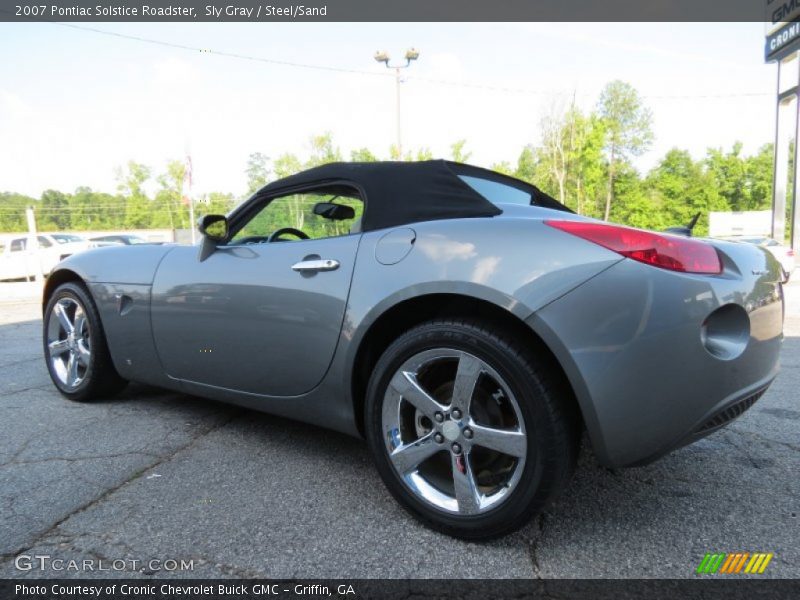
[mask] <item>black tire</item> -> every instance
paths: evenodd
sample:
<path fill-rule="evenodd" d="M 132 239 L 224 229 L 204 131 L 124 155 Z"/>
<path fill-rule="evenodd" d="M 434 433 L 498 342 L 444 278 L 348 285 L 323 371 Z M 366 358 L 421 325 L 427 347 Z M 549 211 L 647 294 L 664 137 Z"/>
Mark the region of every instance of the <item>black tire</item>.
<path fill-rule="evenodd" d="M 429 527 L 455 537 L 472 540 L 484 540 L 506 535 L 522 527 L 560 493 L 574 471 L 580 444 L 580 427 L 571 392 L 559 378 L 552 376 L 552 365 L 506 332 L 492 330 L 478 320 L 460 319 L 451 320 L 441 319 L 418 325 L 401 336 L 387 348 L 376 364 L 368 386 L 365 407 L 366 437 L 378 470 L 389 491 L 416 518 Z M 456 514 L 439 509 L 411 491 L 392 464 L 383 431 L 382 412 L 388 386 L 398 369 L 408 360 L 427 350 L 443 348 L 468 353 L 484 362 L 500 375 L 516 399 L 527 433 L 527 453 L 521 475 L 509 495 L 495 507 L 490 507 L 480 514 Z"/>
<path fill-rule="evenodd" d="M 117 393 L 127 385 L 127 381 L 121 378 L 117 372 L 110 356 L 101 320 L 92 298 L 84 286 L 77 282 L 68 282 L 61 285 L 54 291 L 45 308 L 43 330 L 43 344 L 46 363 L 51 380 L 62 395 L 73 401 L 86 402 L 106 398 Z M 82 342 L 89 350 L 88 364 L 82 367 L 82 376 L 78 385 L 70 386 L 60 378 L 53 363 L 48 342 L 48 332 L 51 327 L 51 320 L 59 318 L 54 314 L 54 306 L 64 300 L 68 306 L 74 303 L 81 307 L 85 316 L 87 334 Z M 66 333 L 62 325 L 60 332 Z M 56 322 L 52 327 L 59 327 Z"/>

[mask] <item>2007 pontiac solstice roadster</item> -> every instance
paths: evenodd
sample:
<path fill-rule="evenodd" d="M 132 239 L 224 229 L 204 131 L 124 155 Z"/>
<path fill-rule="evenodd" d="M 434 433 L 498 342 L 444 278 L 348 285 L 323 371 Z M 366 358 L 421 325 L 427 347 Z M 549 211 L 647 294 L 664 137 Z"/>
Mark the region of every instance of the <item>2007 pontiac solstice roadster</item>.
<path fill-rule="evenodd" d="M 578 216 L 530 184 L 476 167 L 439 160 L 414 163 L 333 163 L 268 184 L 231 213 L 201 218 L 201 246 L 153 245 L 101 248 L 67 258 L 50 273 L 44 292 L 44 351 L 50 376 L 62 395 L 81 402 L 108 396 L 132 380 L 290 417 L 366 438 L 381 476 L 396 499 L 421 521 L 451 535 L 474 539 L 494 537 L 516 530 L 560 492 L 573 470 L 583 429 L 601 463 L 614 467 L 644 464 L 712 432 L 737 417 L 761 396 L 777 373 L 783 321 L 782 271 L 776 259 L 758 247 L 734 242 L 708 241 L 623 227 Z"/>

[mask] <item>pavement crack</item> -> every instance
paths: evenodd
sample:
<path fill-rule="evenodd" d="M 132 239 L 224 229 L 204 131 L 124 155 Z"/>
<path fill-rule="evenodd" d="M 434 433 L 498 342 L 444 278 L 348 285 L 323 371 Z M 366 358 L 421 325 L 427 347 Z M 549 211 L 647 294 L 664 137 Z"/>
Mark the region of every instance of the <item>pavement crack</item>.
<path fill-rule="evenodd" d="M 161 456 L 142 451 L 130 451 L 119 453 L 93 455 L 73 457 L 49 457 L 38 459 L 19 460 L 13 457 L 7 461 L 0 463 L 0 468 L 9 466 L 26 465 L 59 462 L 75 463 L 90 460 L 94 460 L 110 458 L 119 458 L 127 456 L 140 455 L 157 459 Z M 18 456 L 25 448 L 21 448 L 14 456 Z"/>
<path fill-rule="evenodd" d="M 767 468 L 774 464 L 772 460 L 768 457 L 758 455 L 756 443 L 760 442 L 763 446 L 768 448 L 778 446 L 786 448 L 794 452 L 800 452 L 800 446 L 787 442 L 777 440 L 767 437 L 755 432 L 729 427 L 719 432 L 714 439 L 735 449 L 748 466 L 756 470 Z M 751 452 L 751 449 L 755 449 L 756 453 Z"/>
<path fill-rule="evenodd" d="M 121 482 L 108 488 L 94 498 L 71 510 L 65 515 L 54 523 L 46 530 L 36 535 L 34 539 L 13 551 L 0 554 L 0 563 L 10 560 L 19 555 L 34 548 L 55 533 L 64 534 L 57 531 L 67 520 L 101 502 L 120 489 L 139 478 L 145 473 L 169 461 L 182 451 L 191 449 L 202 438 L 227 425 L 242 413 L 242 409 L 232 413 L 226 418 L 216 422 L 198 431 L 188 442 L 161 456 L 151 463 L 135 471 Z"/>
<path fill-rule="evenodd" d="M 536 520 L 536 525 L 539 532 L 531 538 L 529 542 L 529 553 L 534 573 L 535 579 L 544 579 L 541 572 L 541 567 L 539 561 L 538 552 L 539 550 L 538 545 L 542 538 L 548 513 L 542 511 Z"/>
<path fill-rule="evenodd" d="M 768 445 L 772 444 L 782 446 L 794 451 L 800 452 L 800 445 L 798 445 L 770 438 L 755 432 L 736 430 L 730 430 L 734 433 L 751 437 Z"/>
<path fill-rule="evenodd" d="M 2 368 L 6 368 L 22 364 L 41 360 L 43 358 L 40 356 L 33 356 L 28 358 L 17 360 L 0 365 Z"/>
<path fill-rule="evenodd" d="M 49 389 L 51 386 L 51 384 L 41 384 L 43 385 L 31 386 L 24 388 L 16 389 L 9 391 L 0 393 L 0 397 L 5 397 L 29 391 Z"/>

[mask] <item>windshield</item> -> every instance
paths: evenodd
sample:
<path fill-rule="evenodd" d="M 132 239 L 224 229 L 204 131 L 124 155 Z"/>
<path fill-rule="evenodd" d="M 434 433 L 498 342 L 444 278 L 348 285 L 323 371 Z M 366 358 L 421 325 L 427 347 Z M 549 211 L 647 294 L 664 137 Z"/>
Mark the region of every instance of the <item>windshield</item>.
<path fill-rule="evenodd" d="M 147 244 L 148 242 L 142 238 L 137 236 L 132 236 L 132 235 L 126 237 L 128 243 L 132 245 L 141 244 Z"/>
<path fill-rule="evenodd" d="M 518 188 L 494 181 L 477 177 L 463 175 L 459 175 L 460 179 L 478 193 L 494 204 L 509 204 L 524 205 L 528 206 L 532 204 L 532 198 L 531 194 Z"/>
<path fill-rule="evenodd" d="M 83 240 L 79 236 L 68 234 L 52 234 L 52 238 L 56 240 L 59 244 L 63 244 L 71 242 L 80 242 Z"/>

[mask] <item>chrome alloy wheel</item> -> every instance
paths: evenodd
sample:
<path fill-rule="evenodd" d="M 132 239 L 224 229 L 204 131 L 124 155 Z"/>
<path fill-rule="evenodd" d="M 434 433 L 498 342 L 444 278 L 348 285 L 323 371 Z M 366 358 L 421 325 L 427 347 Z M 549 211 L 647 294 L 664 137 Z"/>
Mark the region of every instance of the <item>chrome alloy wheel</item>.
<path fill-rule="evenodd" d="M 406 360 L 393 376 L 384 395 L 382 410 L 382 430 L 390 461 L 406 487 L 422 500 L 445 512 L 461 515 L 479 514 L 496 507 L 512 493 L 519 481 L 526 461 L 527 437 L 519 406 L 509 387 L 496 371 L 482 360 L 466 352 L 444 348 L 423 351 Z"/>
<path fill-rule="evenodd" d="M 90 364 L 91 353 L 90 334 L 89 324 L 83 307 L 77 300 L 69 297 L 63 297 L 54 304 L 48 319 L 47 330 L 47 346 L 48 356 L 53 372 L 61 383 L 68 389 L 75 389 L 84 381 Z"/>

